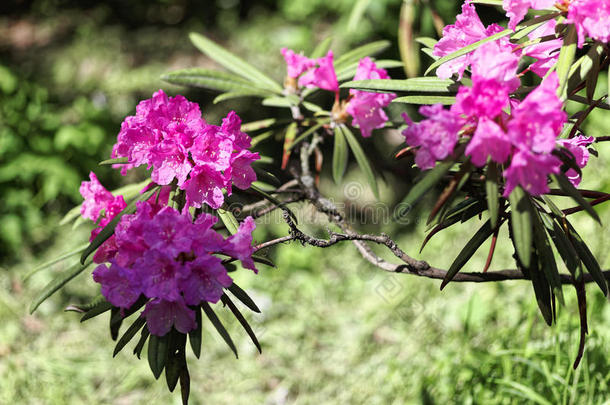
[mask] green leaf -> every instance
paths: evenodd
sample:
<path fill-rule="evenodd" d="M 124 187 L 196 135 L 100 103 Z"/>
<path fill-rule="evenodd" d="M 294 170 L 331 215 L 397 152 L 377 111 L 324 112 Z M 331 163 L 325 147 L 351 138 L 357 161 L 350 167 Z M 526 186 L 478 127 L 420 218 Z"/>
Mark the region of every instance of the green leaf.
<path fill-rule="evenodd" d="M 27 281 L 30 277 L 38 272 L 48 268 L 68 258 L 76 255 L 84 250 L 88 245 L 88 243 L 80 246 L 75 249 L 68 252 L 64 253 L 57 257 L 36 267 L 24 276 L 24 281 Z"/>
<path fill-rule="evenodd" d="M 134 349 L 133 353 L 140 359 L 141 352 L 143 348 L 146 341 L 150 335 L 150 334 L 147 328 L 143 328 L 142 330 L 140 339 Z"/>
<path fill-rule="evenodd" d="M 452 161 L 446 161 L 444 162 L 437 163 L 435 167 L 426 173 L 424 177 L 414 185 L 407 195 L 400 204 L 401 206 L 412 207 L 432 188 L 439 182 L 440 182 L 445 175 L 455 163 Z M 402 216 L 399 212 L 398 217 Z"/>
<path fill-rule="evenodd" d="M 488 219 L 469 241 L 454 260 L 443 280 L 440 289 L 442 290 L 456 275 L 484 242 L 493 234 L 493 230 Z"/>
<path fill-rule="evenodd" d="M 438 41 L 439 40 L 429 37 L 419 37 L 414 40 L 417 42 L 428 48 L 433 49 L 434 47 Z"/>
<path fill-rule="evenodd" d="M 562 172 L 558 175 L 553 175 L 553 177 L 557 182 L 562 191 L 563 191 L 571 197 L 573 198 L 576 203 L 580 206 L 594 219 L 601 224 L 601 220 L 597 213 L 586 199 L 582 195 L 572 184 Z"/>
<path fill-rule="evenodd" d="M 439 103 L 445 105 L 450 105 L 454 104 L 456 100 L 456 96 L 444 96 L 430 95 L 426 96 L 422 95 L 412 95 L 408 96 L 397 97 L 391 101 L 394 103 L 403 103 L 419 105 L 430 105 Z"/>
<path fill-rule="evenodd" d="M 345 136 L 352 151 L 360 168 L 364 174 L 371 189 L 376 198 L 379 199 L 379 195 L 376 177 L 372 169 L 367 156 L 365 154 L 360 144 L 349 128 L 345 125 L 341 125 L 340 128 Z"/>
<path fill-rule="evenodd" d="M 351 33 L 357 30 L 366 11 L 368 7 L 372 0 L 356 0 L 356 1 L 352 8 L 348 21 L 347 27 L 347 31 Z"/>
<path fill-rule="evenodd" d="M 388 48 L 391 44 L 389 41 L 383 40 L 366 44 L 356 48 L 344 54 L 335 61 L 334 64 L 335 70 L 338 71 L 343 67 L 359 60 L 367 56 L 370 56 L 378 53 Z"/>
<path fill-rule="evenodd" d="M 577 61 L 572 64 L 568 74 L 569 76 L 567 88 L 567 94 L 571 93 L 584 81 L 586 81 L 595 65 L 597 60 L 599 60 L 604 51 L 604 47 L 599 44 L 595 44 L 594 46 L 591 46 L 587 53 L 579 58 Z"/>
<path fill-rule="evenodd" d="M 608 286 L 602 270 L 598 262 L 586 244 L 570 223 L 566 220 L 567 225 L 570 233 L 570 240 L 573 246 L 585 267 L 606 297 L 608 294 Z"/>
<path fill-rule="evenodd" d="M 532 263 L 529 273 L 534 290 L 539 309 L 546 323 L 550 326 L 552 325 L 553 315 L 551 300 L 550 287 L 542 272 L 538 267 L 538 263 L 537 260 Z"/>
<path fill-rule="evenodd" d="M 494 162 L 490 162 L 487 169 L 486 173 L 486 177 L 485 184 L 487 204 L 489 212 L 489 217 L 492 229 L 495 229 L 498 223 L 499 209 L 499 204 L 498 171 L 497 166 Z"/>
<path fill-rule="evenodd" d="M 81 257 L 81 263 L 84 263 L 88 256 L 93 252 L 114 234 L 114 229 L 123 216 L 134 213 L 136 209 L 136 203 L 139 201 L 147 201 L 160 187 L 156 186 L 142 194 L 128 204 L 126 208 L 114 217 L 100 232 L 84 251 Z"/>
<path fill-rule="evenodd" d="M 102 314 L 112 309 L 113 307 L 111 304 L 105 300 L 99 301 L 93 306 L 81 317 L 80 322 L 83 322 L 87 320 Z"/>
<path fill-rule="evenodd" d="M 113 354 L 113 358 L 124 348 L 127 343 L 131 341 L 134 336 L 143 328 L 146 323 L 146 318 L 139 316 L 136 320 L 125 332 L 119 340 L 116 345 Z"/>
<path fill-rule="evenodd" d="M 336 72 L 338 82 L 352 78 L 353 78 L 358 68 L 359 62 L 354 63 L 346 66 L 337 71 Z M 401 61 L 393 60 L 375 60 L 375 64 L 378 68 L 389 69 L 394 68 L 403 67 L 403 63 Z"/>
<path fill-rule="evenodd" d="M 325 56 L 330 48 L 332 40 L 332 37 L 329 36 L 320 42 L 318 44 L 312 52 L 310 56 L 311 59 L 314 59 L 319 58 Z"/>
<path fill-rule="evenodd" d="M 215 91 L 228 92 L 232 94 L 239 93 L 264 97 L 270 96 L 277 93 L 266 88 L 262 88 L 255 83 L 249 81 L 228 73 L 208 69 L 194 68 L 190 68 L 171 72 L 164 74 L 161 79 L 172 84 L 207 89 Z"/>
<path fill-rule="evenodd" d="M 259 97 L 263 98 L 269 96 L 269 93 L 252 91 L 235 91 L 223 93 L 215 97 L 213 101 L 214 104 L 217 104 L 221 102 L 238 98 L 253 97 Z"/>
<path fill-rule="evenodd" d="M 148 347 L 148 361 L 150 368 L 156 380 L 159 378 L 164 368 L 167 355 L 168 338 L 168 334 L 161 337 L 151 334 L 150 337 Z"/>
<path fill-rule="evenodd" d="M 127 164 L 128 162 L 128 157 L 121 157 L 117 158 L 114 158 L 105 160 L 100 162 L 99 165 L 104 165 L 123 164 Z"/>
<path fill-rule="evenodd" d="M 323 125 L 328 123 L 330 121 L 326 120 L 322 120 L 324 121 L 321 121 L 317 124 L 309 128 L 296 138 L 292 144 L 289 149 L 291 150 L 299 143 L 305 139 L 310 135 L 320 129 Z"/>
<path fill-rule="evenodd" d="M 237 358 L 238 356 L 237 350 L 229 334 L 216 315 L 210 306 L 207 302 L 202 302 L 201 307 L 212 324 L 221 336 L 226 343 L 231 349 Z"/>
<path fill-rule="evenodd" d="M 202 35 L 195 33 L 190 33 L 191 42 L 202 52 L 229 70 L 245 78 L 254 83 L 264 86 L 270 90 L 278 93 L 282 93 L 282 88 L 279 84 L 256 68 L 242 59 L 228 51 Z"/>
<path fill-rule="evenodd" d="M 255 303 L 244 290 L 239 287 L 235 282 L 227 288 L 235 297 L 250 309 L 254 312 L 259 313 L 261 312 Z"/>
<path fill-rule="evenodd" d="M 81 313 L 85 313 L 91 310 L 91 309 L 104 302 L 106 302 L 104 296 L 100 294 L 98 294 L 98 296 L 88 303 L 83 305 L 79 305 L 71 304 L 67 306 L 64 310 L 65 311 L 69 311 Z"/>
<path fill-rule="evenodd" d="M 529 269 L 531 265 L 532 235 L 533 231 L 532 226 L 532 207 L 528 196 L 520 186 L 516 186 L 509 196 L 509 201 L 511 208 L 511 213 L 512 239 L 518 256 L 524 268 Z"/>
<path fill-rule="evenodd" d="M 340 183 L 347 167 L 348 159 L 348 153 L 347 144 L 344 136 L 339 125 L 334 127 L 334 144 L 333 151 L 332 168 L 333 178 L 336 184 Z"/>
<path fill-rule="evenodd" d="M 165 371 L 166 381 L 169 391 L 173 392 L 178 381 L 183 367 L 186 367 L 185 349 L 186 339 L 186 335 L 172 328 L 168 335 L 168 345 L 167 356 L 165 366 Z"/>
<path fill-rule="evenodd" d="M 366 90 L 388 92 L 412 92 L 435 93 L 456 93 L 461 84 L 449 79 L 440 79 L 436 77 L 421 77 L 401 80 L 387 79 L 374 79 L 353 81 L 349 81 L 341 84 L 340 88 L 350 88 L 362 90 Z"/>
<path fill-rule="evenodd" d="M 269 118 L 261 120 L 249 122 L 241 125 L 241 132 L 248 132 L 255 131 L 268 128 L 279 122 L 276 118 Z"/>
<path fill-rule="evenodd" d="M 601 67 L 600 64 L 601 58 L 601 54 L 603 51 L 603 45 L 599 42 L 594 45 L 594 47 L 588 52 L 592 54 L 592 66 L 590 74 L 587 75 L 586 82 L 586 96 L 588 101 L 591 102 L 594 96 Z"/>
<path fill-rule="evenodd" d="M 111 314 L 109 327 L 111 335 L 113 341 L 117 339 L 119 331 L 123 321 L 123 316 L 122 316 L 120 308 L 114 307 L 111 310 Z"/>
<path fill-rule="evenodd" d="M 549 284 L 551 289 L 562 305 L 564 305 L 564 301 L 561 282 L 555 259 L 551 245 L 546 233 L 544 225 L 542 224 L 540 216 L 536 214 L 533 221 L 534 241 L 539 260 L 539 265 L 544 273 L 545 277 Z"/>
<path fill-rule="evenodd" d="M 418 53 L 418 44 L 414 39 L 414 23 L 416 23 L 419 17 L 417 11 L 419 5 L 412 1 L 403 1 L 400 11 L 398 29 L 398 46 L 401 59 L 403 63 L 404 71 L 407 77 L 416 77 L 419 71 L 420 59 Z"/>
<path fill-rule="evenodd" d="M 236 234 L 239 228 L 239 224 L 232 212 L 219 208 L 217 212 L 220 218 L 229 232 L 232 234 Z"/>
<path fill-rule="evenodd" d="M 30 315 L 39 307 L 38 306 L 57 291 L 87 268 L 92 262 L 92 260 L 88 260 L 83 264 L 77 262 L 61 273 L 45 286 L 30 305 Z"/>
<path fill-rule="evenodd" d="M 266 106 L 288 108 L 290 108 L 299 103 L 292 102 L 289 98 L 276 96 L 278 97 L 270 97 L 266 98 L 262 101 L 262 105 Z M 304 101 L 300 104 L 308 110 L 312 112 L 317 112 L 322 111 L 322 108 L 315 104 L 307 101 Z"/>
<path fill-rule="evenodd" d="M 223 294 L 221 297 L 222 302 L 229 307 L 231 311 L 247 333 L 256 347 L 260 353 L 262 353 L 262 349 L 258 340 L 254 332 L 248 323 L 239 310 L 226 294 Z"/>
<path fill-rule="evenodd" d="M 552 221 L 551 227 L 545 225 L 547 232 L 551 237 L 566 267 L 575 280 L 580 280 L 582 273 L 581 262 L 579 257 L 572 244 L 563 230 L 555 221 Z M 543 217 L 546 215 L 541 213 Z"/>
<path fill-rule="evenodd" d="M 189 335 L 189 342 L 192 350 L 196 357 L 200 358 L 201 351 L 202 335 L 202 319 L 201 308 L 197 307 L 195 310 L 196 320 L 197 327 L 193 330 L 189 332 L 188 337 Z"/>
<path fill-rule="evenodd" d="M 568 75 L 576 54 L 577 36 L 575 25 L 569 25 L 566 33 L 564 37 L 563 44 L 561 48 L 556 66 L 556 69 L 559 81 L 559 86 L 557 90 L 557 95 L 564 101 L 567 97 L 567 87 Z"/>

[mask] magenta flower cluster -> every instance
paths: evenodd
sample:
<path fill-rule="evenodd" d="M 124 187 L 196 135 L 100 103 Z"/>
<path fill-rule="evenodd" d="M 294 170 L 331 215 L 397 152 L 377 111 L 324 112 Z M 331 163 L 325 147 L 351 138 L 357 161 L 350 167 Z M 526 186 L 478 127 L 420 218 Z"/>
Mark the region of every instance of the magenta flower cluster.
<path fill-rule="evenodd" d="M 119 213 L 127 206 L 122 195 L 115 196 L 100 183 L 95 173 L 90 172 L 89 176 L 90 180 L 82 182 L 79 190 L 84 200 L 81 206 L 81 216 L 90 220 L 97 224 L 97 227 L 93 229 L 90 236 L 90 240 L 93 240 L 106 225 Z"/>
<path fill-rule="evenodd" d="M 223 189 L 230 196 L 233 184 L 240 189 L 247 189 L 256 178 L 255 173 L 250 164 L 261 157 L 257 153 L 249 152 L 250 138 L 240 130 L 241 120 L 234 111 L 230 112 L 224 120 L 221 126 L 209 125 L 203 120 L 198 104 L 187 101 L 183 96 L 169 97 L 160 89 L 150 99 L 140 102 L 136 110 L 136 115 L 127 117 L 122 124 L 117 140 L 112 152 L 112 158 L 126 157 L 128 163 L 122 166 L 122 174 L 132 167 L 143 165 L 152 168 L 151 179 L 159 185 L 168 185 L 175 181 L 179 188 L 186 191 L 187 199 L 187 206 L 201 207 L 204 203 L 215 209 L 220 207 L 224 201 Z"/>
<path fill-rule="evenodd" d="M 211 228 L 218 219 L 203 212 L 194 223 L 190 216 L 182 214 L 173 208 L 148 202 L 138 202 L 136 214 L 123 216 L 115 230 L 116 253 L 108 259 L 110 265 L 100 264 L 93 272 L 93 279 L 101 285 L 101 290 L 106 300 L 114 306 L 125 309 L 130 307 L 143 295 L 148 301 L 142 314 L 146 319 L 149 331 L 154 335 L 163 336 L 173 327 L 185 334 L 196 327 L 195 313 L 191 307 L 206 302 L 215 303 L 220 299 L 224 288 L 232 285 L 232 280 L 228 275 L 221 258 L 214 254 L 220 254 L 240 260 L 245 267 L 256 271 L 252 257 L 252 232 L 255 227 L 254 221 L 250 216 L 242 222 L 237 233 L 226 239 Z"/>
<path fill-rule="evenodd" d="M 330 50 L 325 58 L 311 59 L 284 47 L 281 51 L 287 64 L 287 77 L 297 79 L 299 87 L 318 88 L 334 92 L 338 99 L 339 88 L 336 74 L 333 63 L 333 54 Z M 370 137 L 373 129 L 382 128 L 389 119 L 383 109 L 396 97 L 392 93 L 375 93 L 351 89 L 345 112 L 352 117 L 352 124 L 359 128 L 363 137 Z M 390 77 L 384 69 L 378 67 L 368 56 L 359 61 L 354 80 L 379 79 L 389 79 Z"/>

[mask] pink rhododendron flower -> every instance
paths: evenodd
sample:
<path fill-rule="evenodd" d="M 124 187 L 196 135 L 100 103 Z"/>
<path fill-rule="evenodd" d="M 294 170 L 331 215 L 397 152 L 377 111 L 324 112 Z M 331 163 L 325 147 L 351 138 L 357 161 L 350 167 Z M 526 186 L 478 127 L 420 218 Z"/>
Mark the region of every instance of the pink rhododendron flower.
<path fill-rule="evenodd" d="M 594 137 L 576 136 L 569 139 L 558 139 L 557 142 L 560 146 L 564 147 L 574 156 L 576 163 L 580 168 L 584 168 L 587 164 L 590 156 L 590 153 L 587 147 L 595 141 Z M 571 168 L 565 173 L 565 174 L 574 186 L 578 186 L 581 182 L 581 178 L 577 171 Z"/>
<path fill-rule="evenodd" d="M 507 17 L 509 17 L 509 22 L 508 27 L 513 30 L 516 28 L 517 24 L 523 20 L 529 9 L 534 9 L 538 10 L 543 9 L 552 8 L 557 1 L 558 0 L 503 0 L 503 8 L 506 12 Z"/>
<path fill-rule="evenodd" d="M 493 118 L 501 114 L 503 109 L 508 105 L 509 95 L 508 88 L 503 84 L 494 79 L 473 79 L 473 87 L 462 86 L 459 88 L 455 104 L 451 106 L 451 111 L 457 114 L 462 114 L 469 118 L 479 118 L 484 117 Z"/>
<path fill-rule="evenodd" d="M 443 30 L 443 37 L 434 45 L 433 55 L 441 57 L 448 55 L 462 48 L 501 31 L 504 29 L 495 23 L 486 28 L 482 23 L 477 14 L 474 6 L 466 1 L 462 6 L 462 13 L 457 16 L 455 24 L 445 26 Z M 450 78 L 454 73 L 458 74 L 459 79 L 461 79 L 464 71 L 470 64 L 472 54 L 466 54 L 445 63 L 437 68 L 436 74 L 439 78 Z"/>
<path fill-rule="evenodd" d="M 594 39 L 604 43 L 610 42 L 610 0 L 572 0 L 568 8 L 568 13 L 566 23 L 575 24 L 578 36 L 578 47 L 581 48 L 584 44 L 586 34 Z"/>
<path fill-rule="evenodd" d="M 293 78 L 297 78 L 307 70 L 315 66 L 316 62 L 315 60 L 308 58 L 304 55 L 295 53 L 294 51 L 286 48 L 282 48 L 281 52 L 286 62 L 287 66 L 287 76 Z"/>
<path fill-rule="evenodd" d="M 557 61 L 559 54 L 559 50 L 562 45 L 563 39 L 560 38 L 528 46 L 524 50 L 524 55 L 526 55 L 536 59 L 536 61 L 529 66 L 529 69 L 539 76 L 544 77 L 550 68 L 554 66 Z M 528 36 L 531 41 L 532 40 L 546 36 L 555 34 L 556 20 L 550 20 L 533 31 Z"/>
<path fill-rule="evenodd" d="M 509 93 L 514 92 L 520 85 L 520 80 L 516 75 L 520 57 L 519 53 L 513 51 L 513 47 L 503 42 L 496 41 L 484 44 L 478 48 L 473 52 L 471 60 L 473 81 L 479 79 L 490 80 L 492 79 L 505 86 Z"/>
<path fill-rule="evenodd" d="M 94 172 L 90 172 L 89 176 L 90 180 L 82 182 L 79 190 L 84 200 L 81 206 L 81 215 L 85 218 L 96 222 L 101 211 L 106 210 L 109 205 L 112 204 L 115 199 L 111 192 L 106 189 L 99 181 Z"/>
<path fill-rule="evenodd" d="M 152 334 L 163 335 L 173 327 L 184 334 L 196 327 L 194 313 L 187 305 L 198 305 L 205 301 L 213 303 L 218 302 L 225 288 L 232 284 L 232 280 L 228 275 L 221 258 L 213 254 L 218 253 L 240 260 L 246 268 L 256 271 L 252 257 L 252 232 L 256 225 L 251 217 L 246 218 L 240 225 L 237 233 L 226 239 L 211 228 L 217 218 L 204 213 L 193 223 L 190 218 L 167 206 L 155 212 L 156 208 L 150 202 L 138 202 L 136 214 L 124 215 L 116 228 L 115 235 L 116 255 L 108 260 L 111 266 L 99 265 L 93 272 L 94 280 L 101 284 L 102 295 L 113 305 L 120 308 L 130 308 L 141 295 L 149 300 L 143 313 Z"/>
<path fill-rule="evenodd" d="M 392 93 L 375 93 L 351 89 L 350 94 L 351 98 L 345 111 L 353 117 L 353 125 L 359 127 L 363 137 L 369 137 L 373 129 L 382 128 L 388 120 L 387 116 L 383 110 L 396 96 Z M 377 68 L 376 64 L 368 57 L 366 57 L 360 60 L 353 80 L 380 79 L 391 79 L 383 68 Z"/>
<path fill-rule="evenodd" d="M 505 133 L 498 124 L 487 118 L 483 117 L 479 121 L 476 129 L 465 151 L 466 155 L 471 157 L 472 163 L 480 167 L 484 166 L 487 162 L 488 157 L 498 163 L 504 163 L 510 155 L 512 148 L 510 141 Z"/>
<path fill-rule="evenodd" d="M 503 196 L 508 197 L 514 188 L 519 185 L 527 192 L 531 195 L 541 195 L 549 192 L 547 180 L 549 175 L 559 173 L 561 164 L 561 160 L 555 156 L 550 154 L 540 154 L 532 153 L 526 150 L 519 150 L 512 158 L 510 165 L 503 174 L 506 179 L 505 189 Z"/>
<path fill-rule="evenodd" d="M 552 73 L 513 110 L 508 125 L 508 134 L 515 145 L 522 149 L 540 153 L 550 153 L 555 147 L 556 139 L 567 119 L 567 115 L 562 109 L 562 103 L 556 94 L 559 83 L 556 73 Z"/>
<path fill-rule="evenodd" d="M 315 60 L 316 66 L 308 70 L 299 78 L 298 83 L 300 87 L 309 87 L 311 88 L 316 87 L 337 93 L 339 90 L 337 78 L 334 68 L 333 61 L 333 53 L 329 50 L 326 56 Z"/>
<path fill-rule="evenodd" d="M 406 142 L 409 146 L 418 147 L 415 158 L 415 162 L 420 169 L 425 170 L 434 167 L 436 161 L 444 159 L 452 153 L 458 138 L 458 133 L 466 121 L 455 113 L 449 110 L 444 109 L 441 104 L 420 107 L 419 113 L 429 118 L 414 124 L 409 117 L 404 113 L 403 117 L 409 126 L 402 132 L 406 139 Z"/>

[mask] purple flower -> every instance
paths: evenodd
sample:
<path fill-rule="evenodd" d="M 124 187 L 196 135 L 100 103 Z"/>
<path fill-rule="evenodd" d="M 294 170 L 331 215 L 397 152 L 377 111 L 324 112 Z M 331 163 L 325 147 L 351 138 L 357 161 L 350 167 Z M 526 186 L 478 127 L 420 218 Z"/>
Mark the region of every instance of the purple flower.
<path fill-rule="evenodd" d="M 529 66 L 529 69 L 539 76 L 544 77 L 550 68 L 554 66 L 557 61 L 559 54 L 559 50 L 562 45 L 562 38 L 552 40 L 543 42 L 525 47 L 524 54 L 537 60 Z M 555 34 L 556 20 L 550 20 L 533 31 L 528 36 L 531 41 L 532 40 L 546 36 Z"/>
<path fill-rule="evenodd" d="M 295 53 L 294 51 L 286 48 L 282 48 L 281 51 L 287 65 L 287 76 L 296 79 L 302 74 L 309 69 L 315 66 L 316 62 L 315 60 L 305 57 L 304 55 Z"/>
<path fill-rule="evenodd" d="M 141 288 L 134 275 L 132 270 L 125 268 L 119 265 L 112 259 L 109 267 L 103 264 L 98 265 L 93 272 L 93 280 L 101 285 L 101 292 L 108 302 L 117 307 L 126 309 L 132 306 L 137 300 L 141 294 Z"/>
<path fill-rule="evenodd" d="M 519 22 L 521 22 L 529 9 L 534 9 L 538 10 L 543 9 L 552 8 L 557 0 L 503 0 L 503 9 L 507 12 L 506 14 L 510 20 L 508 25 L 510 29 L 514 30 Z"/>
<path fill-rule="evenodd" d="M 559 83 L 556 73 L 552 73 L 513 110 L 508 126 L 508 134 L 513 144 L 522 149 L 540 153 L 550 153 L 554 148 L 556 139 L 567 119 L 566 113 L 562 111 L 562 103 L 556 94 Z"/>
<path fill-rule="evenodd" d="M 337 78 L 334 68 L 333 61 L 333 53 L 329 50 L 326 56 L 315 60 L 316 66 L 309 69 L 299 78 L 298 82 L 299 86 L 312 88 L 316 87 L 337 93 L 339 90 Z"/>
<path fill-rule="evenodd" d="M 428 106 L 420 106 L 419 113 L 429 118 L 414 124 L 405 113 L 403 117 L 409 126 L 402 132 L 406 139 L 406 142 L 409 146 L 418 147 L 415 158 L 415 162 L 420 169 L 425 170 L 434 167 L 436 161 L 444 159 L 452 153 L 458 139 L 458 133 L 466 121 L 457 114 L 445 109 L 439 104 Z"/>
<path fill-rule="evenodd" d="M 253 153 L 245 149 L 233 155 L 231 159 L 231 179 L 234 185 L 240 189 L 244 190 L 249 188 L 254 181 L 256 181 L 256 175 L 251 165 L 255 161 L 260 159 L 259 153 Z"/>
<path fill-rule="evenodd" d="M 575 24 L 578 36 L 578 47 L 581 48 L 584 44 L 586 34 L 594 39 L 604 43 L 610 42 L 610 1 L 606 0 L 572 0 L 568 8 L 568 13 L 566 23 Z"/>
<path fill-rule="evenodd" d="M 509 93 L 513 92 L 520 86 L 520 80 L 516 75 L 520 57 L 519 53 L 513 51 L 513 46 L 507 42 L 496 41 L 484 44 L 478 48 L 472 55 L 471 63 L 472 67 L 472 75 L 473 81 L 478 79 L 489 80 L 495 80 L 506 88 Z"/>
<path fill-rule="evenodd" d="M 594 137 L 576 136 L 569 139 L 558 139 L 557 141 L 558 145 L 565 148 L 574 156 L 576 164 L 581 168 L 583 168 L 587 165 L 590 155 L 589 151 L 587 147 L 594 142 Z M 566 173 L 566 175 L 571 182 L 575 187 L 579 185 L 581 181 L 581 178 L 577 171 L 571 168 Z"/>
<path fill-rule="evenodd" d="M 159 299 L 148 302 L 141 316 L 144 316 L 150 333 L 157 336 L 163 336 L 169 332 L 173 326 L 178 331 L 185 334 L 197 327 L 194 311 L 186 306 L 183 299 L 176 301 L 167 301 Z"/>
<path fill-rule="evenodd" d="M 389 119 L 383 110 L 396 96 L 394 93 L 374 93 L 352 89 L 350 92 L 351 98 L 345 111 L 353 117 L 353 125 L 359 127 L 363 137 L 370 137 L 372 130 L 378 128 L 382 128 Z M 387 79 L 391 78 L 383 68 L 377 68 L 376 64 L 368 57 L 366 57 L 360 60 L 353 80 L 378 79 Z"/>
<path fill-rule="evenodd" d="M 526 150 L 519 150 L 512 158 L 510 165 L 503 174 L 506 179 L 505 189 L 503 196 L 508 197 L 514 188 L 519 185 L 527 192 L 531 195 L 541 195 L 549 192 L 549 188 L 547 183 L 547 179 L 550 174 L 558 173 L 560 169 L 561 163 L 560 159 L 550 154 L 540 154 L 532 153 Z"/>
<path fill-rule="evenodd" d="M 509 95 L 507 87 L 502 83 L 494 79 L 473 78 L 473 87 L 461 86 L 458 90 L 455 103 L 451 108 L 452 112 L 463 115 L 469 118 L 480 118 L 485 117 L 493 119 L 501 114 L 503 109 L 508 105 Z"/>
<path fill-rule="evenodd" d="M 82 182 L 79 190 L 84 200 L 81 206 L 81 214 L 84 218 L 89 219 L 95 222 L 98 218 L 101 211 L 106 209 L 116 199 L 99 181 L 95 173 L 91 172 L 89 175 L 90 181 L 84 181 Z"/>
<path fill-rule="evenodd" d="M 505 133 L 498 124 L 487 118 L 484 117 L 479 120 L 476 130 L 465 151 L 466 155 L 471 157 L 472 163 L 480 167 L 484 166 L 487 162 L 488 157 L 498 163 L 504 163 L 510 155 L 512 148 L 510 141 Z"/>
<path fill-rule="evenodd" d="M 490 36 L 503 30 L 499 25 L 493 24 L 486 28 L 480 20 L 473 5 L 466 1 L 462 6 L 462 13 L 457 16 L 455 24 L 445 26 L 442 37 L 434 47 L 433 54 L 440 57 L 448 55 L 464 47 Z M 450 78 L 454 73 L 458 74 L 459 79 L 461 79 L 464 71 L 471 63 L 472 54 L 466 54 L 445 63 L 438 68 L 436 72 L 437 76 L 441 78 Z"/>
<path fill-rule="evenodd" d="M 252 233 L 256 226 L 256 225 L 252 217 L 247 217 L 240 225 L 236 234 L 233 235 L 227 239 L 227 243 L 223 251 L 229 255 L 240 260 L 245 268 L 251 269 L 256 273 L 258 272 L 252 259 L 253 248 L 252 245 Z"/>
<path fill-rule="evenodd" d="M 222 173 L 216 170 L 212 167 L 208 165 L 197 165 L 191 172 L 190 177 L 184 184 L 182 188 L 186 190 L 187 202 L 188 206 L 200 207 L 203 203 L 208 204 L 212 209 L 217 209 L 223 204 L 224 200 L 222 189 L 228 185 L 226 180 Z"/>
<path fill-rule="evenodd" d="M 189 275 L 181 280 L 180 288 L 183 293 L 185 302 L 189 305 L 197 305 L 203 301 L 217 303 L 223 293 L 223 288 L 228 287 L 233 283 L 233 281 L 222 264 L 220 258 L 209 255 L 197 257 L 194 261 L 188 263 L 189 269 Z"/>

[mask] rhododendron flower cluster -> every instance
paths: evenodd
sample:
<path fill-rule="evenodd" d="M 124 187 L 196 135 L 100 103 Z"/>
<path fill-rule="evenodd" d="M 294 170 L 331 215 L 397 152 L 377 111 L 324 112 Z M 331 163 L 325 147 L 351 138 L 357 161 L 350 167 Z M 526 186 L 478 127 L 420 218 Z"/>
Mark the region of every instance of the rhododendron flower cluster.
<path fill-rule="evenodd" d="M 379 93 L 369 92 L 351 89 L 350 94 L 351 97 L 345 111 L 353 117 L 353 125 L 359 127 L 363 137 L 370 137 L 372 130 L 378 128 L 382 128 L 388 120 L 383 108 L 388 106 L 392 100 L 396 97 L 394 93 Z M 360 60 L 353 80 L 380 79 L 389 79 L 390 77 L 384 69 L 378 67 L 368 56 Z"/>
<path fill-rule="evenodd" d="M 514 30 L 519 22 L 521 22 L 527 13 L 529 9 L 534 9 L 536 10 L 552 8 L 558 0 L 503 0 L 503 9 L 506 10 L 506 14 L 509 19 L 509 28 Z"/>
<path fill-rule="evenodd" d="M 558 145 L 567 149 L 574 157 L 575 161 L 579 168 L 583 168 L 587 165 L 590 155 L 588 148 L 594 141 L 594 137 L 588 137 L 580 135 L 567 139 L 558 139 L 557 141 Z M 574 186 L 578 186 L 581 181 L 581 177 L 575 169 L 571 168 L 565 174 Z"/>
<path fill-rule="evenodd" d="M 490 160 L 503 165 L 510 159 L 510 164 L 503 174 L 506 180 L 504 192 L 505 198 L 518 185 L 534 196 L 548 192 L 547 177 L 553 173 L 558 173 L 561 165 L 560 159 L 551 154 L 556 145 L 556 139 L 566 121 L 567 117 L 557 96 L 558 80 L 556 73 L 550 75 L 521 102 L 508 96 L 518 88 L 520 82 L 516 75 L 519 56 L 497 42 L 490 42 L 478 48 L 471 57 L 472 69 L 472 87 L 460 86 L 455 103 L 448 111 L 440 105 L 421 107 L 420 112 L 429 118 L 415 125 L 406 117 L 409 126 L 404 132 L 407 144 L 417 148 L 415 162 L 422 169 L 433 168 L 435 160 L 442 160 L 452 153 L 460 134 L 471 134 L 465 153 L 477 167 L 483 166 Z M 506 112 L 510 108 L 510 114 Z"/>
<path fill-rule="evenodd" d="M 146 320 L 150 333 L 163 337 L 172 327 L 185 334 L 196 327 L 195 312 L 189 306 L 196 306 L 204 302 L 216 303 L 223 293 L 223 288 L 231 286 L 232 281 L 222 263 L 222 259 L 214 254 L 221 254 L 241 260 L 243 266 L 256 271 L 252 257 L 252 232 L 255 227 L 254 221 L 250 216 L 242 222 L 237 233 L 225 239 L 211 228 L 218 219 L 204 212 L 193 222 L 190 215 L 185 215 L 168 206 L 163 207 L 147 202 L 138 202 L 136 214 L 122 216 L 115 230 L 116 253 L 108 259 L 109 265 L 101 264 L 93 272 L 94 280 L 101 284 L 101 291 L 107 301 L 116 307 L 126 309 L 130 307 L 142 296 L 148 300 L 142 315 Z"/>
<path fill-rule="evenodd" d="M 578 36 L 578 48 L 583 47 L 585 40 L 585 36 L 587 35 L 596 40 L 606 43 L 610 42 L 610 0 L 572 0 L 568 8 L 567 23 L 575 24 Z"/>
<path fill-rule="evenodd" d="M 113 158 L 126 157 L 128 163 L 122 166 L 122 174 L 133 167 L 145 164 L 152 169 L 151 177 L 154 182 L 161 185 L 168 185 L 175 181 L 180 189 L 187 191 L 187 206 L 200 207 L 204 202 L 214 209 L 220 207 L 224 201 L 223 188 L 230 196 L 232 183 L 240 189 L 246 189 L 257 178 L 250 164 L 259 158 L 258 153 L 253 153 L 247 150 L 250 146 L 250 138 L 240 130 L 241 120 L 234 111 L 230 112 L 220 126 L 208 125 L 202 117 L 198 104 L 187 101 L 183 96 L 169 97 L 160 89 L 151 99 L 142 101 L 137 107 L 135 116 L 129 116 L 124 120 L 112 153 Z"/>
<path fill-rule="evenodd" d="M 337 78 L 334 68 L 333 61 L 333 52 L 329 50 L 325 57 L 314 59 L 308 58 L 289 49 L 283 48 L 281 51 L 287 65 L 287 76 L 293 79 L 298 79 L 298 85 L 302 87 L 307 87 L 312 88 L 316 87 L 337 93 L 339 89 Z"/>

